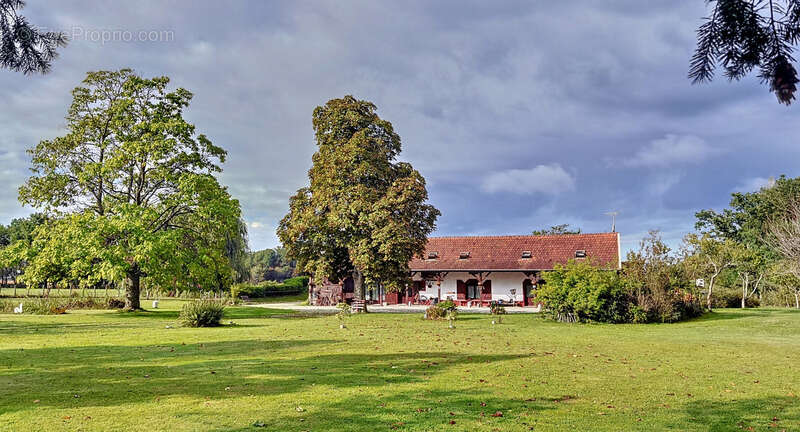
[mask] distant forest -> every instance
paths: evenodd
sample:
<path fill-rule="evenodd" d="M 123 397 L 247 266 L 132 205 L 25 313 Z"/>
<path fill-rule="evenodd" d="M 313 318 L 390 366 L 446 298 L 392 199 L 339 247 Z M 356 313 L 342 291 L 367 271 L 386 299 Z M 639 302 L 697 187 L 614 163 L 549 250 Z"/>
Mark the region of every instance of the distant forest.
<path fill-rule="evenodd" d="M 245 270 L 245 279 L 240 282 L 258 283 L 266 281 L 282 281 L 294 275 L 296 263 L 288 258 L 286 249 L 280 246 L 273 249 L 267 249 L 249 252 L 244 258 Z"/>

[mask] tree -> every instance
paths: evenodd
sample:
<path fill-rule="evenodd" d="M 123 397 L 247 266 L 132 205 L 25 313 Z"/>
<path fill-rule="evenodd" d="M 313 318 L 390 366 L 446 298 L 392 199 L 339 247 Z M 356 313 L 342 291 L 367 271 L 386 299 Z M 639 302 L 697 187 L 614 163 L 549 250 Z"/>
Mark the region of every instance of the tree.
<path fill-rule="evenodd" d="M 57 48 L 67 46 L 67 36 L 59 32 L 42 32 L 37 28 L 29 23 L 25 17 L 18 14 L 18 10 L 23 9 L 26 3 L 22 0 L 0 0 L 0 66 L 16 71 L 20 71 L 25 74 L 50 72 L 51 63 L 57 56 Z"/>
<path fill-rule="evenodd" d="M 724 68 L 726 77 L 731 80 L 739 80 L 758 67 L 761 82 L 768 83 L 779 102 L 788 105 L 795 99 L 796 86 L 798 79 L 792 54 L 794 47 L 800 39 L 800 0 L 708 0 L 712 12 L 697 31 L 697 48 L 691 60 L 689 76 L 695 83 L 710 81 L 718 64 Z"/>
<path fill-rule="evenodd" d="M 331 100 L 313 111 L 313 124 L 318 151 L 313 155 L 313 165 L 309 172 L 310 185 L 299 190 L 290 200 L 290 211 L 280 222 L 278 234 L 290 257 L 297 260 L 298 270 L 311 272 L 318 281 L 324 277 L 336 282 L 352 276 L 356 298 L 364 299 L 364 283 L 382 283 L 388 291 L 399 289 L 408 279 L 408 264 L 412 257 L 423 253 L 427 242 L 427 235 L 434 230 L 439 211 L 427 203 L 428 196 L 424 179 L 410 164 L 395 161 L 401 150 L 400 138 L 389 122 L 378 117 L 374 104 L 347 96 Z"/>
<path fill-rule="evenodd" d="M 239 283 L 244 282 L 250 278 L 250 270 L 248 264 L 248 256 L 249 250 L 247 225 L 244 220 L 240 220 L 237 225 L 235 231 L 231 232 L 226 235 L 225 250 L 225 254 L 229 261 L 230 265 L 234 272 L 234 276 L 235 282 Z"/>
<path fill-rule="evenodd" d="M 710 275 L 708 283 L 706 287 L 706 307 L 710 310 L 712 310 L 713 291 L 716 280 L 724 270 L 733 266 L 736 262 L 736 251 L 739 246 L 737 243 L 729 239 L 720 240 L 707 233 L 702 235 L 692 234 L 687 235 L 684 240 L 686 247 L 691 248 L 692 252 L 689 254 L 694 256 L 698 263 L 705 271 L 705 273 Z"/>
<path fill-rule="evenodd" d="M 553 235 L 576 234 L 580 234 L 582 229 L 578 228 L 574 229 L 570 228 L 569 224 L 561 224 L 538 230 L 535 230 L 531 233 L 534 235 Z"/>
<path fill-rule="evenodd" d="M 0 226 L 0 269 L 3 285 L 10 279 L 13 284 L 16 292 L 18 275 L 26 265 L 26 250 L 30 245 L 33 239 L 36 228 L 41 225 L 47 222 L 46 215 L 39 213 L 35 213 L 25 218 L 14 218 L 7 227 Z"/>
<path fill-rule="evenodd" d="M 734 270 L 741 283 L 742 288 L 741 307 L 746 309 L 746 303 L 747 299 L 757 292 L 761 293 L 762 283 L 767 275 L 769 267 L 769 262 L 766 256 L 758 251 L 739 245 L 734 251 Z"/>
<path fill-rule="evenodd" d="M 796 307 L 800 308 L 800 288 L 797 284 L 800 279 L 800 201 L 797 201 L 791 205 L 787 216 L 773 220 L 769 226 L 769 234 L 768 241 L 783 259 L 783 264 L 782 268 L 792 286 L 794 293 Z"/>
<path fill-rule="evenodd" d="M 0 248 L 8 246 L 10 243 L 10 239 L 7 227 L 1 224 L 0 225 Z"/>
<path fill-rule="evenodd" d="M 67 134 L 52 140 L 44 140 L 30 150 L 34 173 L 20 189 L 20 201 L 59 216 L 58 235 L 50 234 L 46 242 L 34 242 L 30 265 L 35 271 L 27 278 L 38 283 L 48 276 L 47 253 L 78 247 L 82 270 L 91 267 L 94 279 L 126 281 L 126 310 L 138 310 L 142 277 L 160 286 L 220 288 L 234 277 L 226 253 L 226 240 L 240 228 L 240 205 L 215 178 L 227 153 L 201 134 L 196 134 L 195 126 L 183 120 L 183 112 L 193 95 L 184 89 L 167 92 L 168 77 L 141 78 L 128 69 L 117 71 L 89 72 L 81 87 L 73 89 L 73 100 L 67 115 Z M 71 278 L 85 274 L 68 272 Z"/>
<path fill-rule="evenodd" d="M 17 218 L 13 219 L 7 228 L 7 233 L 9 244 L 13 244 L 20 241 L 24 242 L 28 244 L 33 240 L 35 230 L 39 226 L 47 222 L 48 219 L 46 215 L 42 213 L 34 213 L 25 218 Z"/>
<path fill-rule="evenodd" d="M 751 247 L 764 248 L 768 247 L 765 240 L 771 220 L 788 216 L 794 202 L 800 198 L 800 178 L 788 178 L 784 174 L 756 192 L 745 193 L 732 193 L 729 207 L 719 212 L 710 209 L 697 212 L 696 228 L 701 231 L 710 233 L 717 237 L 730 239 Z"/>
<path fill-rule="evenodd" d="M 800 269 L 793 269 L 794 265 L 791 261 L 781 261 L 774 264 L 769 274 L 768 284 L 775 286 L 783 295 L 792 295 L 795 308 L 800 309 L 800 275 Z M 787 308 L 790 303 L 786 301 Z"/>

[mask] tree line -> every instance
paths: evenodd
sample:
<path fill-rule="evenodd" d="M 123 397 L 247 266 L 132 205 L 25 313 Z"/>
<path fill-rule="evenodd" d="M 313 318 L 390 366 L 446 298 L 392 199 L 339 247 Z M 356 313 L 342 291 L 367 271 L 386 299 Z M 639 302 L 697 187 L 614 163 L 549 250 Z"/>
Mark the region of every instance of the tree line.
<path fill-rule="evenodd" d="M 186 89 L 169 90 L 167 77 L 142 78 L 129 69 L 89 72 L 82 84 L 73 90 L 73 101 L 66 115 L 67 134 L 39 143 L 29 150 L 33 174 L 19 189 L 20 201 L 41 211 L 0 229 L 0 264 L 3 279 L 40 287 L 125 287 L 127 309 L 138 309 L 142 285 L 167 290 L 226 290 L 235 282 L 277 281 L 299 273 L 336 281 L 352 276 L 357 298 L 363 297 L 365 284 L 381 284 L 389 291 L 403 287 L 408 278 L 408 261 L 422 252 L 440 213 L 428 201 L 425 179 L 409 163 L 398 161 L 402 143 L 391 123 L 377 115 L 375 104 L 349 96 L 331 100 L 315 109 L 312 117 L 318 151 L 313 155 L 308 184 L 290 199 L 288 213 L 277 228 L 283 247 L 253 252 L 248 251 L 247 231 L 238 202 L 217 179 L 228 152 L 213 143 L 182 116 L 193 95 Z M 640 303 L 663 317 L 667 310 L 657 305 L 670 299 L 640 296 L 644 292 L 691 291 L 694 279 L 705 279 L 702 291 L 707 309 L 715 307 L 714 298 L 722 290 L 738 289 L 741 305 L 791 296 L 800 307 L 800 245 L 800 180 L 781 177 L 759 191 L 733 194 L 728 209 L 697 212 L 697 232 L 687 235 L 678 251 L 670 251 L 655 233 L 644 240 L 639 251 L 628 254 L 624 269 L 630 294 L 641 297 Z M 565 224 L 535 231 L 543 236 L 581 232 Z"/>

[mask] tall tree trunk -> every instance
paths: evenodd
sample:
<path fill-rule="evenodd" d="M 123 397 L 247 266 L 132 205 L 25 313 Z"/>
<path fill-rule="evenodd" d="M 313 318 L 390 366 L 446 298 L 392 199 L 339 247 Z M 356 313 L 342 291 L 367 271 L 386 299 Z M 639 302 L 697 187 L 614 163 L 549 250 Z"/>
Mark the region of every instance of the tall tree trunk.
<path fill-rule="evenodd" d="M 748 276 L 742 277 L 742 289 L 741 308 L 744 309 L 746 308 L 746 300 L 748 296 L 749 280 L 749 274 Z"/>
<path fill-rule="evenodd" d="M 800 291 L 795 291 L 794 296 L 795 296 L 796 306 L 794 306 L 798 309 L 800 309 Z"/>
<path fill-rule="evenodd" d="M 352 272 L 352 276 L 354 284 L 354 298 L 357 300 L 365 300 L 365 294 L 364 277 L 360 270 L 357 269 Z M 366 302 L 363 311 L 367 312 Z"/>
<path fill-rule="evenodd" d="M 712 309 L 712 297 L 713 287 L 715 280 L 715 278 L 716 277 L 712 276 L 709 282 L 708 290 L 707 295 L 707 307 L 710 312 Z"/>
<path fill-rule="evenodd" d="M 128 275 L 126 280 L 125 303 L 124 311 L 132 311 L 141 309 L 140 304 L 140 280 L 141 276 L 137 266 L 135 266 Z"/>

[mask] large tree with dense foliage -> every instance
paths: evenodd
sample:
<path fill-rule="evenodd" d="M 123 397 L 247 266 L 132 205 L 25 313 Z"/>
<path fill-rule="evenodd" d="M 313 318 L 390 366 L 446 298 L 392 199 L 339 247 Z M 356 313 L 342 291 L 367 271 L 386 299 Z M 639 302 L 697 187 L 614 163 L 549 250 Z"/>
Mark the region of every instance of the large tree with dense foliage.
<path fill-rule="evenodd" d="M 389 290 L 399 289 L 408 279 L 408 261 L 424 251 L 428 234 L 434 230 L 439 211 L 427 203 L 428 196 L 424 179 L 410 164 L 396 160 L 401 150 L 401 140 L 389 121 L 379 118 L 373 103 L 346 96 L 329 101 L 313 111 L 313 124 L 318 151 L 313 155 L 313 165 L 309 172 L 310 185 L 299 190 L 290 200 L 290 210 L 280 223 L 278 235 L 292 258 L 297 260 L 298 270 L 311 272 L 316 279 L 326 278 L 337 281 L 349 276 L 353 278 L 356 298 L 364 298 L 364 283 L 381 283 Z"/>
<path fill-rule="evenodd" d="M 769 229 L 769 222 L 773 219 L 789 217 L 792 203 L 800 198 L 800 178 L 789 178 L 781 176 L 757 191 L 744 193 L 737 192 L 732 194 L 729 207 L 720 211 L 708 209 L 697 212 L 696 228 L 703 232 L 707 232 L 718 238 L 725 238 L 754 247 L 766 247 L 765 239 Z"/>
<path fill-rule="evenodd" d="M 65 46 L 68 41 L 65 34 L 58 32 L 42 32 L 36 27 L 30 24 L 26 18 L 17 12 L 25 6 L 24 0 L 0 0 L 0 67 L 29 74 L 36 72 L 43 73 L 49 72 L 52 62 L 57 56 L 57 48 Z"/>
<path fill-rule="evenodd" d="M 224 287 L 233 278 L 226 251 L 227 241 L 241 231 L 239 204 L 215 178 L 227 153 L 212 143 L 182 117 L 193 95 L 185 89 L 167 91 L 168 77 L 143 78 L 128 70 L 90 72 L 81 86 L 73 89 L 73 100 L 67 115 L 67 134 L 52 140 L 44 140 L 30 150 L 33 175 L 20 189 L 20 201 L 59 216 L 47 234 L 40 229 L 41 240 L 33 242 L 30 281 L 41 282 L 52 273 L 70 278 L 92 275 L 94 279 L 117 280 L 124 278 L 126 282 L 126 309 L 139 309 L 140 278 L 147 277 L 154 283 L 183 287 Z M 73 248 L 69 269 L 55 268 L 58 262 L 47 263 L 48 257 Z"/>
<path fill-rule="evenodd" d="M 0 273 L 3 283 L 7 283 L 10 280 L 16 288 L 17 284 L 17 276 L 26 264 L 27 251 L 33 240 L 35 230 L 41 225 L 47 223 L 47 218 L 44 214 L 38 213 L 34 213 L 27 217 L 13 219 L 8 226 L 0 226 Z"/>
<path fill-rule="evenodd" d="M 739 80 L 755 69 L 759 70 L 759 76 L 763 82 L 768 84 L 780 103 L 788 105 L 795 99 L 796 85 L 799 80 L 794 66 L 793 49 L 800 39 L 800 0 L 707 0 L 711 10 L 710 15 L 698 30 L 698 41 L 696 50 L 691 62 L 689 76 L 696 82 L 711 81 L 717 66 L 724 68 L 726 77 L 731 80 Z"/>

